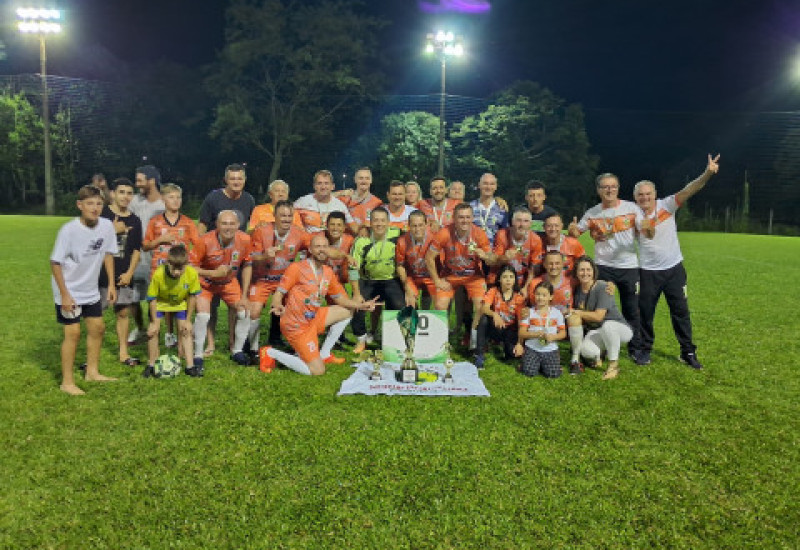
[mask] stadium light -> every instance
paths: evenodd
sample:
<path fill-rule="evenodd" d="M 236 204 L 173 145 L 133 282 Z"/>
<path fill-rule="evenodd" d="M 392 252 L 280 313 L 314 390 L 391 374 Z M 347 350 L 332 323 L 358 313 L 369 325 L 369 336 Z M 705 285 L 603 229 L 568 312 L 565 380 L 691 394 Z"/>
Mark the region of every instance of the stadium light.
<path fill-rule="evenodd" d="M 440 118 L 439 150 L 438 171 L 438 175 L 444 176 L 444 148 L 445 126 L 446 84 L 446 62 L 448 57 L 459 57 L 464 55 L 465 51 L 461 37 L 457 36 L 451 31 L 446 31 L 440 30 L 435 33 L 431 33 L 427 34 L 425 52 L 428 54 L 437 54 L 441 63 L 441 77 Z"/>
<path fill-rule="evenodd" d="M 46 61 L 46 35 L 55 34 L 62 32 L 61 19 L 62 13 L 57 9 L 30 8 L 19 8 L 16 12 L 19 31 L 24 34 L 34 34 L 38 35 L 40 46 L 40 59 L 42 87 L 43 93 L 42 110 L 44 141 L 45 171 L 45 214 L 50 215 L 55 214 L 55 200 L 52 176 L 52 156 L 50 134 L 49 107 L 49 98 L 47 82 Z"/>

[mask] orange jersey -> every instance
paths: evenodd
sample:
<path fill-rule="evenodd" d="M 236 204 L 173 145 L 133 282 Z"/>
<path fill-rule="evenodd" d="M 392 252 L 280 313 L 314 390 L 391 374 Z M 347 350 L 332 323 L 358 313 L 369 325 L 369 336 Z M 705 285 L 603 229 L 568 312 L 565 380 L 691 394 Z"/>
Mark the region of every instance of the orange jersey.
<path fill-rule="evenodd" d="M 344 285 L 349 281 L 349 268 L 346 256 L 339 259 L 328 258 L 326 264 L 332 268 L 339 282 Z M 354 240 L 353 236 L 345 233 L 341 237 L 338 243 L 330 243 L 330 238 L 329 240 L 330 246 L 337 249 L 345 254 L 350 254 Z"/>
<path fill-rule="evenodd" d="M 169 222 L 164 212 L 150 219 L 143 242 L 143 244 L 147 244 L 165 234 L 173 235 L 173 241 L 168 244 L 160 244 L 152 251 L 151 274 L 160 265 L 165 264 L 170 248 L 176 244 L 184 244 L 190 253 L 199 245 L 201 238 L 193 220 L 181 214 L 174 224 Z"/>
<path fill-rule="evenodd" d="M 337 298 L 346 296 L 345 290 L 339 282 L 330 266 L 324 265 L 316 267 L 312 259 L 309 259 L 293 263 L 287 268 L 281 280 L 277 290 L 285 295 L 284 303 L 285 311 L 281 318 L 281 327 L 289 332 L 301 330 L 312 322 L 320 308 L 325 297 Z"/>
<path fill-rule="evenodd" d="M 508 323 L 516 323 L 520 314 L 525 307 L 525 298 L 517 292 L 512 291 L 511 299 L 507 300 L 504 298 L 502 293 L 496 286 L 487 291 L 482 301 L 485 304 L 489 305 L 492 311 L 500 315 L 503 320 Z"/>
<path fill-rule="evenodd" d="M 532 268 L 541 263 L 542 247 L 542 242 L 538 235 L 533 231 L 529 231 L 527 237 L 520 242 L 516 242 L 513 237 L 513 228 L 507 228 L 499 230 L 495 238 L 494 251 L 495 255 L 503 255 L 509 250 L 516 250 L 515 257 L 507 263 L 513 268 L 517 278 L 517 283 L 522 286 Z M 493 268 L 490 278 L 490 282 L 496 280 L 496 273 L 500 270 L 497 268 Z"/>
<path fill-rule="evenodd" d="M 456 236 L 456 229 L 452 226 L 443 228 L 437 232 L 430 246 L 430 250 L 443 253 L 444 275 L 467 276 L 482 275 L 482 261 L 474 252 L 478 248 L 488 253 L 490 249 L 488 238 L 485 232 L 471 224 L 469 235 L 466 239 L 462 240 Z"/>
<path fill-rule="evenodd" d="M 403 266 L 406 271 L 407 276 L 419 280 L 430 279 L 431 275 L 428 270 L 425 260 L 425 258 L 434 236 L 427 230 L 422 243 L 415 243 L 409 233 L 405 233 L 398 238 L 395 250 L 395 258 L 397 266 Z"/>
<path fill-rule="evenodd" d="M 369 226 L 369 218 L 371 211 L 382 205 L 382 201 L 370 193 L 365 198 L 357 198 L 353 195 L 340 197 L 340 199 L 345 205 L 352 216 L 354 221 L 360 226 Z"/>
<path fill-rule="evenodd" d="M 572 303 L 574 295 L 574 289 L 577 283 L 575 279 L 565 274 L 561 276 L 561 280 L 557 288 L 554 284 L 554 290 L 551 305 L 563 313 L 572 307 Z M 535 290 L 536 286 L 543 280 L 545 280 L 545 276 L 534 278 L 528 290 L 528 303 L 531 305 L 535 304 L 534 300 Z"/>
<path fill-rule="evenodd" d="M 257 254 L 264 254 L 269 248 L 278 247 L 274 259 L 253 261 L 253 281 L 260 280 L 277 283 L 288 266 L 292 263 L 299 252 L 306 250 L 306 234 L 302 228 L 294 225 L 290 226 L 289 230 L 283 238 L 278 237 L 274 224 L 267 224 L 256 227 L 251 237 L 251 247 L 250 252 L 251 256 Z"/>
<path fill-rule="evenodd" d="M 548 251 L 555 250 L 559 250 L 562 254 L 564 261 L 564 269 L 565 273 L 572 274 L 576 260 L 585 254 L 585 250 L 582 244 L 575 238 L 568 236 L 562 235 L 558 245 L 548 245 L 543 243 L 543 248 L 538 262 L 541 266 L 544 261 L 544 256 Z"/>
<path fill-rule="evenodd" d="M 274 205 L 270 203 L 255 206 L 248 223 L 248 231 L 252 232 L 258 225 L 265 224 L 272 224 L 275 222 L 274 209 Z M 293 224 L 302 228 L 302 220 L 299 213 L 297 211 L 293 211 Z"/>
<path fill-rule="evenodd" d="M 235 279 L 239 269 L 250 262 L 251 237 L 242 231 L 237 231 L 233 240 L 228 246 L 221 246 L 218 236 L 218 230 L 213 230 L 203 235 L 199 245 L 192 255 L 192 264 L 204 270 L 213 270 L 226 264 L 232 268 L 227 277 L 212 278 L 206 277 L 204 279 L 215 284 L 223 284 Z"/>
<path fill-rule="evenodd" d="M 443 203 L 441 207 L 435 207 L 431 198 L 418 202 L 418 209 L 424 213 L 428 220 L 429 224 L 434 221 L 438 223 L 440 227 L 445 227 L 453 224 L 454 211 L 455 207 L 461 202 L 453 199 L 444 199 Z"/>

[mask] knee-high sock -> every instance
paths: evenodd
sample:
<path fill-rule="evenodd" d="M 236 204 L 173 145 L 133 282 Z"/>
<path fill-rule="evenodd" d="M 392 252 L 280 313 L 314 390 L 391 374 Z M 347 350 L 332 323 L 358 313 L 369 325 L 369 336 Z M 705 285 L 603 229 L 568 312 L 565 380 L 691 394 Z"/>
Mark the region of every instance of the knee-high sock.
<path fill-rule="evenodd" d="M 250 319 L 248 336 L 251 350 L 256 351 L 259 349 L 260 316 L 258 319 Z"/>
<path fill-rule="evenodd" d="M 568 328 L 568 334 L 572 352 L 571 361 L 578 361 L 580 354 L 580 350 L 583 339 L 583 326 L 573 326 Z"/>
<path fill-rule="evenodd" d="M 276 348 L 270 348 L 267 352 L 269 356 L 297 373 L 310 376 L 311 374 L 309 367 L 296 355 L 292 355 L 275 349 Z"/>
<path fill-rule="evenodd" d="M 234 329 L 234 340 L 233 353 L 237 353 L 243 351 L 243 347 L 248 335 L 250 324 L 250 317 L 243 311 L 237 312 L 237 317 Z"/>
<path fill-rule="evenodd" d="M 324 359 L 330 356 L 333 347 L 339 339 L 350 321 L 350 317 L 341 321 L 337 322 L 330 326 L 327 336 L 320 350 L 320 356 Z"/>
<path fill-rule="evenodd" d="M 194 332 L 194 357 L 204 357 L 204 349 L 208 326 L 211 314 L 209 313 L 197 313 L 195 317 L 193 330 Z"/>

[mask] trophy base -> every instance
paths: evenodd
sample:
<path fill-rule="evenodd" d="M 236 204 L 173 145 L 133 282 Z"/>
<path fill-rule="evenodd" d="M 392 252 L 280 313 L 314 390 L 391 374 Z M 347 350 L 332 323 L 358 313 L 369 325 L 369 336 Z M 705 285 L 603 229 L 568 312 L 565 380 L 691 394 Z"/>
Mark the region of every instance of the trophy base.
<path fill-rule="evenodd" d="M 418 370 L 414 369 L 401 369 L 396 372 L 396 381 L 403 383 L 416 383 L 418 380 Z"/>
<path fill-rule="evenodd" d="M 443 383 L 446 384 L 450 384 L 454 383 L 454 381 L 452 375 L 448 373 L 443 378 Z"/>
<path fill-rule="evenodd" d="M 380 373 L 378 372 L 373 372 L 372 374 L 371 372 L 369 379 L 372 381 L 378 381 L 382 380 L 382 377 Z"/>

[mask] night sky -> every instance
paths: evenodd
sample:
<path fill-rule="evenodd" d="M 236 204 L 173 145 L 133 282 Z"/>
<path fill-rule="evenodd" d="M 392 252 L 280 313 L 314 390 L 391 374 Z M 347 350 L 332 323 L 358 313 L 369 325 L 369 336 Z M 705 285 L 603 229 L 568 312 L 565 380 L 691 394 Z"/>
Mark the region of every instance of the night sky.
<path fill-rule="evenodd" d="M 365 9 L 391 22 L 381 38 L 390 74 L 388 93 L 422 94 L 439 92 L 438 64 L 421 56 L 425 33 L 444 26 L 464 35 L 469 57 L 448 67 L 448 93 L 484 97 L 521 78 L 538 81 L 568 100 L 595 109 L 701 110 L 748 110 L 800 108 L 800 86 L 790 79 L 792 60 L 800 51 L 800 0 L 707 0 L 658 2 L 646 0 L 492 0 L 490 12 L 481 14 L 423 13 L 417 0 L 372 0 Z M 212 61 L 223 40 L 225 1 L 149 0 L 75 0 L 57 5 L 66 10 L 66 36 L 51 41 L 49 67 L 53 75 L 111 79 L 121 67 L 165 58 L 195 67 Z M 20 39 L 13 27 L 13 15 L 9 6 L 1 40 L 6 43 L 6 59 L 0 62 L 0 74 L 38 71 L 38 51 L 32 38 Z M 479 4 L 478 0 L 428 0 L 428 4 Z"/>

